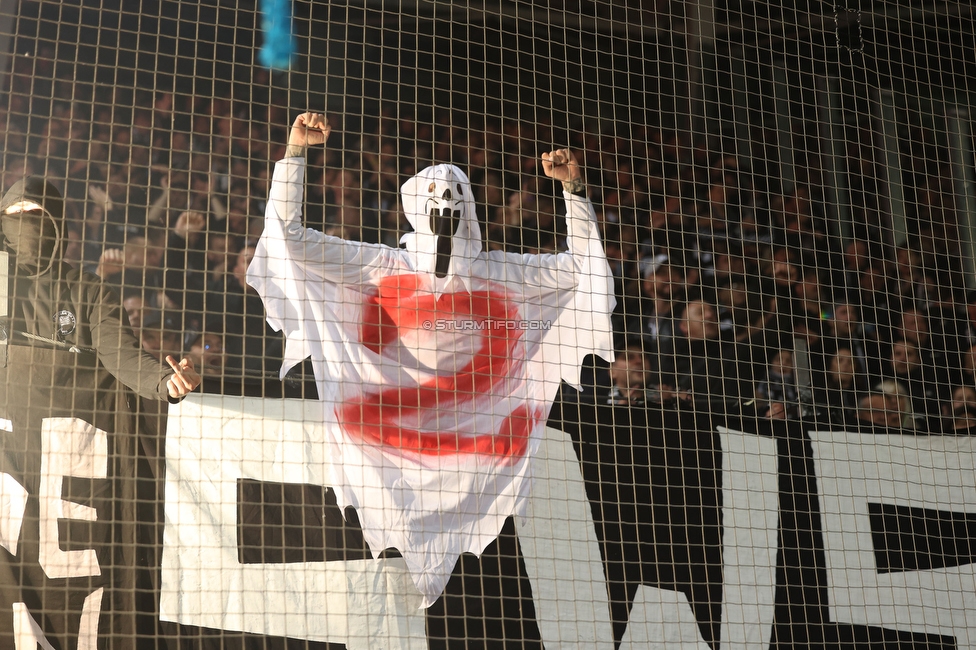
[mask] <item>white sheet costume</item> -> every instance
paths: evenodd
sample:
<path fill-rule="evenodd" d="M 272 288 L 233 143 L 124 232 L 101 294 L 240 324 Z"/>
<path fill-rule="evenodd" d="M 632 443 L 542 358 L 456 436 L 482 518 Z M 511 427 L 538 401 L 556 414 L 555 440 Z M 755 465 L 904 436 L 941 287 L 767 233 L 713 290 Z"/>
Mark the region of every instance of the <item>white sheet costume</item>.
<path fill-rule="evenodd" d="M 399 549 L 427 607 L 440 596 L 462 551 L 480 554 L 499 532 L 508 516 L 520 513 L 529 490 L 529 460 L 536 449 L 553 399 L 562 379 L 578 387 L 581 359 L 592 352 L 612 360 L 610 314 L 614 306 L 612 278 L 600 240 L 592 205 L 587 198 L 565 193 L 569 252 L 553 255 L 521 255 L 483 251 L 470 183 L 461 169 L 451 165 L 430 166 L 401 186 L 404 211 L 415 231 L 402 237 L 403 248 L 346 241 L 302 226 L 305 160 L 289 157 L 276 164 L 267 208 L 265 228 L 246 278 L 264 299 L 269 323 L 287 337 L 282 375 L 310 355 L 323 408 L 325 440 L 309 440 L 310 455 L 321 457 L 340 507 L 355 506 L 367 541 L 375 555 L 389 546 Z M 450 247 L 441 243 L 442 268 L 437 268 L 439 239 L 431 222 L 451 222 Z"/>

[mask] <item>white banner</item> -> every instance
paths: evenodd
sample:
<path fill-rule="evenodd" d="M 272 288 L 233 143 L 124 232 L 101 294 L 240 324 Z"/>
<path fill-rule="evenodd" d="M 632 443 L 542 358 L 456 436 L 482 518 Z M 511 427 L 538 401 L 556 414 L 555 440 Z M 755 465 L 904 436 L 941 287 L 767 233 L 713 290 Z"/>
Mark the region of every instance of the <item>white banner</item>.
<path fill-rule="evenodd" d="M 320 402 L 194 395 L 171 409 L 167 435 L 166 522 L 162 568 L 161 616 L 164 620 L 213 629 L 344 644 L 351 650 L 381 648 L 428 648 L 422 598 L 400 558 L 256 564 L 240 562 L 239 480 L 324 486 L 328 468 L 320 447 L 305 441 L 322 439 Z M 811 435 L 826 564 L 830 622 L 855 635 L 879 635 L 883 629 L 954 637 L 958 648 L 976 647 L 976 572 L 970 558 L 958 557 L 959 566 L 916 570 L 909 565 L 928 543 L 935 558 L 942 547 L 937 534 L 907 524 L 918 548 L 896 548 L 898 531 L 878 529 L 878 508 L 892 507 L 951 513 L 976 513 L 976 457 L 973 438 L 865 435 L 839 432 L 815 432 Z M 531 587 L 537 625 L 545 648 L 614 648 L 605 568 L 579 463 L 568 434 L 549 428 L 532 465 L 535 480 L 526 517 L 516 519 L 522 558 Z M 722 586 L 720 648 L 756 650 L 767 648 L 776 624 L 775 613 L 781 508 L 781 463 L 789 461 L 792 472 L 803 466 L 779 451 L 775 439 L 719 427 L 721 512 Z M 649 583 L 638 585 L 618 648 L 703 648 L 702 625 L 684 592 Z M 877 553 L 888 553 L 899 566 L 891 570 L 878 570 Z M 885 549 L 876 548 L 881 533 L 889 535 Z"/>
<path fill-rule="evenodd" d="M 976 648 L 976 565 L 970 563 L 951 567 L 880 573 L 877 564 L 868 504 L 886 505 L 960 513 L 976 513 L 976 440 L 968 436 L 884 436 L 839 432 L 811 432 L 822 516 L 831 621 L 877 626 L 897 630 L 953 636 L 957 648 Z"/>
<path fill-rule="evenodd" d="M 238 559 L 238 479 L 323 485 L 327 468 L 319 451 L 303 441 L 321 439 L 319 410 L 320 402 L 194 395 L 170 409 L 167 437 L 166 520 L 162 566 L 161 619 L 208 628 L 345 644 L 351 650 L 381 648 L 426 648 L 425 609 L 401 559 L 265 564 L 241 564 Z M 581 473 L 569 435 L 548 428 L 532 467 L 536 480 L 525 518 L 517 519 L 520 546 L 532 587 L 537 622 L 546 648 L 613 648 L 605 573 Z"/>
<path fill-rule="evenodd" d="M 243 564 L 238 561 L 238 479 L 323 485 L 324 461 L 304 445 L 306 429 L 321 421 L 318 402 L 195 395 L 171 408 L 167 434 L 166 519 L 162 565 L 161 619 L 216 629 L 345 644 L 351 650 L 382 648 L 427 648 L 422 602 L 401 559 L 388 559 L 274 564 Z"/>

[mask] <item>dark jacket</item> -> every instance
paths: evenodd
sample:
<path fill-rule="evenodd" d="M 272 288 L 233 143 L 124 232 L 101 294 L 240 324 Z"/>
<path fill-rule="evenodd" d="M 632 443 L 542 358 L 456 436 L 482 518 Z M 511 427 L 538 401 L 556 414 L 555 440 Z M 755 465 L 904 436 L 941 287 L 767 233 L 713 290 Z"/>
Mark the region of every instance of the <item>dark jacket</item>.
<path fill-rule="evenodd" d="M 672 386 L 677 390 L 690 392 L 696 406 L 703 409 L 726 409 L 735 410 L 740 407 L 743 397 L 751 395 L 752 364 L 746 347 L 738 343 L 718 340 L 690 341 L 685 337 L 675 337 L 670 352 L 663 355 L 661 376 L 662 382 Z"/>
<path fill-rule="evenodd" d="M 166 381 L 174 372 L 143 351 L 139 341 L 130 330 L 117 295 L 96 276 L 67 266 L 62 262 L 64 229 L 60 196 L 51 184 L 38 177 L 29 177 L 14 184 L 0 201 L 0 226 L 7 250 L 11 253 L 9 267 L 9 316 L 6 326 L 10 344 L 45 346 L 96 355 L 102 366 L 117 379 L 143 397 L 164 400 L 168 398 Z M 7 213 L 11 206 L 22 204 L 43 206 L 38 210 Z"/>
<path fill-rule="evenodd" d="M 63 265 L 60 197 L 50 184 L 35 177 L 16 183 L 0 202 L 0 225 L 10 257 L 7 310 L 0 350 L 0 469 L 7 494 L 24 509 L 21 517 L 11 516 L 17 530 L 0 550 L 0 610 L 10 612 L 20 602 L 53 647 L 73 648 L 86 643 L 136 650 L 139 634 L 153 634 L 157 618 L 154 583 L 158 540 L 158 484 L 151 465 L 158 462 L 159 434 L 140 425 L 136 394 L 157 402 L 168 399 L 166 382 L 172 371 L 144 352 L 128 327 L 117 296 L 95 276 Z M 14 616 L 0 617 L 0 647 L 14 647 Z M 95 614 L 99 623 L 86 639 L 81 622 Z"/>

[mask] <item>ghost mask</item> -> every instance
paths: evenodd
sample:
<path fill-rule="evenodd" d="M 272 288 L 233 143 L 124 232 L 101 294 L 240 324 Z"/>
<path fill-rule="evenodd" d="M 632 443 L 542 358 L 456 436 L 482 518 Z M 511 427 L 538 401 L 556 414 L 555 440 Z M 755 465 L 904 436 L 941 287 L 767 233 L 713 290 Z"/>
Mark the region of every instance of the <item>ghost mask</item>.
<path fill-rule="evenodd" d="M 456 281 L 460 281 L 466 290 L 470 290 L 469 276 L 471 265 L 482 249 L 481 236 L 470 181 L 463 171 L 454 165 L 440 164 L 425 169 L 402 185 L 401 194 L 405 215 L 414 231 L 403 236 L 401 242 L 410 255 L 416 271 L 428 273 L 433 276 L 435 290 L 439 295 Z"/>

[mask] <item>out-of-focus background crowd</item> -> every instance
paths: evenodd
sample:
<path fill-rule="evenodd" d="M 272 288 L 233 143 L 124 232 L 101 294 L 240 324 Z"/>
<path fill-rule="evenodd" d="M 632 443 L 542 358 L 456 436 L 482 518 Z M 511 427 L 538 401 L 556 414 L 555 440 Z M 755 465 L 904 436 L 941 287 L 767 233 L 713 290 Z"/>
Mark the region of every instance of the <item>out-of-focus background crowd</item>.
<path fill-rule="evenodd" d="M 396 245 L 407 227 L 399 201 L 399 185 L 419 169 L 435 162 L 453 162 L 468 171 L 476 192 L 486 248 L 525 253 L 556 253 L 564 247 L 563 205 L 552 183 L 541 175 L 538 155 L 554 146 L 570 146 L 582 160 L 616 283 L 615 340 L 619 359 L 609 368 L 594 368 L 578 398 L 628 406 L 749 408 L 765 418 L 797 418 L 814 411 L 838 423 L 904 427 L 931 432 L 964 430 L 976 425 L 976 295 L 966 289 L 946 165 L 936 152 L 920 151 L 913 194 L 913 237 L 885 247 L 869 228 L 842 240 L 828 222 L 816 184 L 799 180 L 780 193 L 738 157 L 733 142 L 710 151 L 685 132 L 632 123 L 605 124 L 598 133 L 554 127 L 541 118 L 487 117 L 446 109 L 417 114 L 409 103 L 385 103 L 376 115 L 360 115 L 355 129 L 345 129 L 341 119 L 330 116 L 335 129 L 327 148 L 310 151 L 305 224 L 342 238 Z M 267 71 L 255 67 L 247 98 L 99 87 L 91 101 L 76 101 L 72 83 L 44 73 L 45 51 L 27 65 L 17 57 L 0 113 L 4 189 L 25 174 L 44 174 L 64 191 L 69 260 L 113 284 L 145 349 L 158 356 L 189 354 L 206 375 L 208 391 L 228 390 L 227 380 L 264 380 L 275 375 L 282 357 L 282 338 L 266 326 L 261 301 L 243 281 L 261 231 L 273 162 L 283 156 L 288 126 L 299 109 L 276 102 Z M 870 224 L 872 174 L 856 175 L 866 186 L 851 188 L 853 208 Z M 49 110 L 35 110 L 37 95 L 50 98 Z"/>

